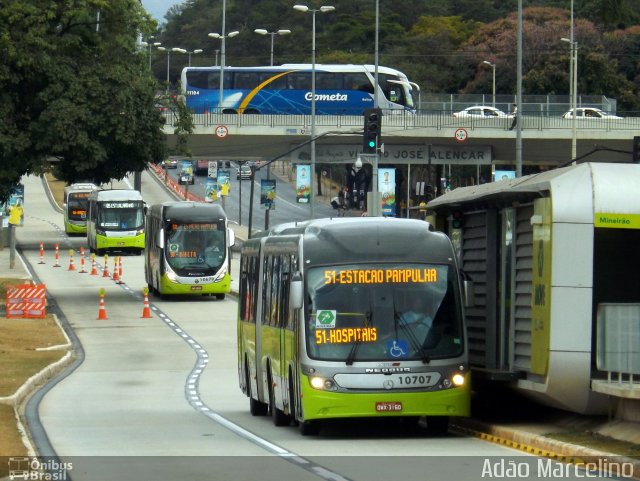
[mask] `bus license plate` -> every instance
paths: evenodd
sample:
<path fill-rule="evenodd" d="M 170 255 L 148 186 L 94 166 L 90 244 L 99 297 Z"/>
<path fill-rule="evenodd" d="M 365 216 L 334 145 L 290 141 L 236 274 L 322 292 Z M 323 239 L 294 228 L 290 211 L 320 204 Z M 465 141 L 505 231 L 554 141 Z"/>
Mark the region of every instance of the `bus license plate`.
<path fill-rule="evenodd" d="M 198 285 L 192 285 L 191 288 L 192 291 L 198 291 L 202 290 L 202 286 Z"/>
<path fill-rule="evenodd" d="M 375 406 L 376 412 L 398 412 L 402 411 L 403 407 L 401 402 L 377 402 Z"/>
<path fill-rule="evenodd" d="M 119 246 L 123 246 L 126 244 L 123 242 L 117 242 L 116 245 Z"/>

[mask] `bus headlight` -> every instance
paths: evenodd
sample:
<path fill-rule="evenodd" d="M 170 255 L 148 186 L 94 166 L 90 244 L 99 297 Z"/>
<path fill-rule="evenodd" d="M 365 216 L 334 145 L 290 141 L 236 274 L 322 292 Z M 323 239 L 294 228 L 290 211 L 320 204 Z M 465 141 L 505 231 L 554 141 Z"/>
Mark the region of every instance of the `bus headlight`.
<path fill-rule="evenodd" d="M 320 377 L 311 377 L 309 380 L 311 385 L 314 389 L 331 391 L 337 389 L 335 383 L 332 379 L 328 379 Z"/>
<path fill-rule="evenodd" d="M 464 375 L 459 373 L 457 373 L 452 377 L 452 381 L 454 386 L 460 386 L 464 385 L 465 381 Z"/>
<path fill-rule="evenodd" d="M 176 282 L 177 281 L 177 277 L 175 273 L 173 271 L 167 270 L 166 275 L 168 279 L 172 282 Z"/>

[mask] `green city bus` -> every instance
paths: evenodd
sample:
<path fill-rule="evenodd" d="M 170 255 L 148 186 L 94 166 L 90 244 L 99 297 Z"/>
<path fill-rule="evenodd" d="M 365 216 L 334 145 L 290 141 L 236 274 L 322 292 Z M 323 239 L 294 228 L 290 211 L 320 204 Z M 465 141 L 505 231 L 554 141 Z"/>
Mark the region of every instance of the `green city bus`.
<path fill-rule="evenodd" d="M 145 279 L 151 292 L 163 297 L 167 295 L 214 295 L 218 299 L 224 299 L 226 294 L 230 292 L 231 283 L 230 268 L 231 248 L 235 240 L 234 232 L 229 228 L 226 214 L 220 205 L 187 201 L 174 201 L 153 205 L 147 212 L 147 231 L 145 255 Z"/>
<path fill-rule="evenodd" d="M 238 371 L 240 388 L 250 398 L 249 408 L 253 415 L 271 414 L 275 425 L 298 424 L 303 435 L 318 433 L 322 419 L 402 417 L 415 422 L 424 417 L 431 432 L 446 432 L 451 416 L 468 416 L 470 407 L 470 383 L 463 300 L 471 297 L 472 283 L 462 281 L 451 242 L 447 236 L 433 231 L 427 222 L 408 219 L 358 217 L 325 219 L 283 224 L 258 234 L 244 243 L 241 250 L 238 328 Z M 416 310 L 418 323 L 408 317 L 411 309 Z"/>
<path fill-rule="evenodd" d="M 70 235 L 86 234 L 87 230 L 87 218 L 89 198 L 92 191 L 99 189 L 99 187 L 92 183 L 75 183 L 64 188 L 63 212 L 64 220 L 65 232 Z"/>
<path fill-rule="evenodd" d="M 144 248 L 145 236 L 144 214 L 145 204 L 141 194 L 138 190 L 118 189 L 111 190 L 98 190 L 91 193 L 89 199 L 89 214 L 87 222 L 87 240 L 90 251 L 99 255 L 109 251 L 129 251 L 140 254 Z"/>

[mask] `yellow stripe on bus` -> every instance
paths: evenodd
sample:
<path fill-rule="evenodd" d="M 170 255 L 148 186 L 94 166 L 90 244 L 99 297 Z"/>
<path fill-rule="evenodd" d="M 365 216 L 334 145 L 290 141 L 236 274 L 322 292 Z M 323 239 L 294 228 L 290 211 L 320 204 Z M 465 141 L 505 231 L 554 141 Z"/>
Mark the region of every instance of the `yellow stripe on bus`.
<path fill-rule="evenodd" d="M 269 78 L 260 84 L 251 91 L 243 100 L 240 105 L 238 109 L 238 114 L 243 114 L 245 109 L 256 94 L 263 88 L 270 83 L 278 79 L 283 76 L 293 72 L 296 70 L 292 70 L 290 71 L 286 71 Z"/>

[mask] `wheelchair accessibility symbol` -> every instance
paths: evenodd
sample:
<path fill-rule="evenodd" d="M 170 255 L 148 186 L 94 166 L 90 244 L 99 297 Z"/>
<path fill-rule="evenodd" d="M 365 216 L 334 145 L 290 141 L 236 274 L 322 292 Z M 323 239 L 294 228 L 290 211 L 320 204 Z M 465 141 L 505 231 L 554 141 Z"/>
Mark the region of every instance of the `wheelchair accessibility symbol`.
<path fill-rule="evenodd" d="M 406 357 L 408 354 L 408 345 L 407 341 L 403 340 L 391 340 L 387 342 L 387 351 L 391 356 L 395 358 Z"/>

